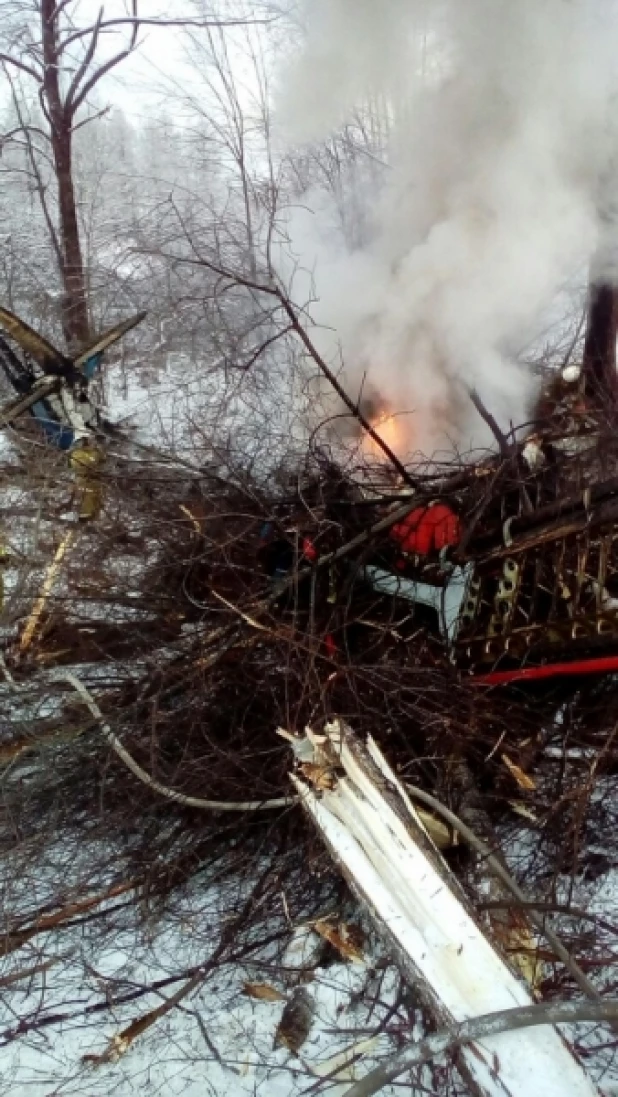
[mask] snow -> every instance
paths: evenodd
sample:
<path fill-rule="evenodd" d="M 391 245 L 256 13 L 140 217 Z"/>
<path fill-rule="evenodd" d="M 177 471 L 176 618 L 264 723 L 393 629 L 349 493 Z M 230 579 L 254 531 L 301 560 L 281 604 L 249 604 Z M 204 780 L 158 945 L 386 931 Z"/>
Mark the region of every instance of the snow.
<path fill-rule="evenodd" d="M 257 978 L 258 967 L 220 967 L 194 996 L 160 1021 L 117 1062 L 96 1067 L 81 1062 L 81 1055 L 104 1052 L 109 1040 L 127 1024 L 162 1001 L 152 994 L 133 1007 L 115 1007 L 100 1020 L 67 1022 L 15 1040 L 5 1051 L 4 1080 L 12 1097 L 50 1097 L 54 1094 L 123 1097 L 139 1093 L 215 1097 L 294 1097 L 308 1091 L 316 1079 L 310 1072 L 357 1039 L 356 1030 L 376 1027 L 394 1000 L 398 979 L 392 969 L 387 973 L 373 1017 L 352 999 L 367 978 L 367 965 L 338 964 L 318 970 L 308 988 L 316 1002 L 316 1017 L 308 1040 L 297 1058 L 272 1044 L 284 1002 L 255 1001 L 242 995 L 243 981 Z M 371 845 L 377 832 L 375 805 L 368 796 L 359 806 L 349 797 L 343 806 L 346 822 L 352 818 L 375 861 L 367 860 L 357 838 L 352 839 L 336 815 L 327 816 L 326 797 L 312 808 L 331 841 L 358 875 L 363 890 L 426 977 L 439 987 L 445 1005 L 457 1018 L 530 1002 L 527 991 L 503 966 L 440 879 L 434 879 L 417 851 L 407 848 L 396 816 L 382 825 L 379 838 L 398 851 L 394 859 Z M 47 978 L 45 1010 L 82 1008 L 101 1000 L 106 981 L 117 980 L 123 986 L 149 984 L 196 961 L 194 935 L 203 943 L 204 933 L 176 920 L 153 931 L 153 942 L 145 943 L 139 934 L 119 930 L 113 949 L 107 945 L 97 954 L 96 944 L 78 933 L 44 941 L 45 953 L 64 957 Z M 514 1076 L 522 1079 L 521 1093 L 552 1097 L 591 1094 L 595 1089 L 572 1064 L 565 1047 L 551 1030 L 541 1029 L 515 1037 L 504 1035 L 483 1042 L 485 1062 L 468 1057 L 489 1094 L 502 1095 Z M 178 402 L 198 396 L 207 403 L 220 397 L 187 377 L 190 360 L 170 354 L 167 372 L 154 384 L 131 372 L 123 399 L 117 370 L 109 373 L 114 418 L 129 416 L 136 424 L 136 439 L 192 455 L 192 439 L 180 429 Z M 4 992 L 0 1012 L 3 1030 L 41 1008 L 42 976 Z M 314 934 L 302 927 L 290 930 L 290 946 L 283 963 L 312 951 Z M 616 911 L 618 877 L 610 875 L 594 900 L 594 909 Z M 361 1074 L 391 1047 L 383 1038 L 363 1063 Z M 80 676 L 91 681 L 109 674 L 108 666 L 80 667 Z M 502 1081 L 497 1080 L 491 1069 L 493 1051 L 499 1054 Z M 55 700 L 32 697 L 32 705 L 45 703 L 48 716 L 55 710 Z M 28 692 L 15 705 L 12 715 L 25 716 Z M 141 668 L 115 665 L 113 673 L 127 677 Z M 121 574 L 139 565 L 129 556 L 119 564 Z M 328 1087 L 331 1097 L 343 1095 L 348 1083 Z M 382 1097 L 394 1097 L 402 1088 L 386 1087 Z M 5 490 L 6 504 L 22 497 Z M 208 896 L 200 896 L 200 905 L 208 906 Z M 576 747 L 568 755 L 579 762 Z M 62 672 L 48 672 L 50 682 Z M 592 905 L 592 888 L 586 898 Z"/>
<path fill-rule="evenodd" d="M 4 1052 L 4 1075 L 12 1097 L 51 1097 L 56 1094 L 95 1097 L 130 1097 L 141 1092 L 169 1097 L 222 1097 L 294 1097 L 306 1092 L 315 1081 L 321 1063 L 358 1042 L 357 1029 L 377 1022 L 393 999 L 399 979 L 392 969 L 382 983 L 372 1022 L 366 1006 L 354 1005 L 353 995 L 361 989 L 368 975 L 366 964 L 338 963 L 318 970 L 306 987 L 315 1000 L 316 1012 L 309 1038 L 296 1058 L 283 1047 L 273 1050 L 273 1039 L 285 1002 L 252 999 L 241 994 L 244 982 L 261 979 L 259 961 L 255 965 L 218 967 L 205 981 L 203 987 L 141 1037 L 117 1062 L 98 1065 L 83 1062 L 81 1056 L 104 1053 L 110 1039 L 132 1020 L 160 1004 L 162 998 L 154 994 L 133 1006 L 116 1006 L 102 1021 L 90 1020 L 43 1029 L 40 1035 L 17 1038 Z M 135 933 L 119 932 L 116 947 L 105 946 L 98 956 L 95 942 L 75 933 L 59 942 L 50 937 L 45 947 L 48 955 L 61 953 L 64 958 L 49 980 L 45 1012 L 63 1011 L 79 1002 L 80 1009 L 101 1000 L 104 981 L 113 993 L 115 980 L 119 992 L 154 981 L 195 962 L 194 926 L 187 906 L 187 921 L 161 925 L 148 945 Z M 39 1009 L 41 981 L 35 979 L 25 990 L 22 983 L 0 1009 L 0 1031 Z M 371 1061 L 389 1049 L 385 1038 L 371 1044 Z M 341 1097 L 350 1080 L 329 1086 L 330 1097 Z M 383 1097 L 394 1097 L 396 1091 L 388 1086 Z M 207 905 L 209 896 L 200 895 L 200 903 Z M 269 979 L 285 991 L 280 979 Z M 89 974 L 82 960 L 88 955 Z"/>

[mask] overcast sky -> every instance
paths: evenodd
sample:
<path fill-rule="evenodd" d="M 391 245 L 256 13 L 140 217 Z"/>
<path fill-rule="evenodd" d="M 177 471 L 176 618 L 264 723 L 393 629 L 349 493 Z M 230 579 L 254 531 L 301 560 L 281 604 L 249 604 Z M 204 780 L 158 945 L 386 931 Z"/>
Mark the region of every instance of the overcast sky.
<path fill-rule="evenodd" d="M 178 109 L 178 92 L 185 88 L 199 98 L 207 94 L 205 84 L 197 70 L 186 61 L 186 31 L 179 27 L 143 25 L 139 31 L 137 49 L 97 84 L 90 107 L 118 106 L 134 124 Z M 217 7 L 223 12 L 227 0 L 139 0 L 139 14 L 144 17 L 165 19 L 200 18 L 206 9 Z M 102 6 L 105 20 L 131 15 L 129 0 L 73 0 L 69 9 L 76 25 L 82 29 L 95 24 Z M 95 61 L 103 62 L 127 46 L 131 35 L 131 26 L 122 26 L 101 33 Z M 238 59 L 239 91 L 241 102 L 246 92 L 242 85 L 253 86 L 250 72 L 230 32 L 228 36 L 230 56 Z M 237 11 L 244 5 L 250 18 L 254 16 L 260 1 L 234 0 Z M 0 103 L 10 101 L 10 90 L 0 74 Z M 80 42 L 73 57 L 67 60 L 77 67 L 83 57 L 84 43 Z M 175 95 L 170 95 L 173 83 Z M 29 82 L 25 78 L 24 91 Z M 40 32 L 37 26 L 35 36 Z"/>
<path fill-rule="evenodd" d="M 180 28 L 143 26 L 139 31 L 139 48 L 100 83 L 98 94 L 101 98 L 121 107 L 126 114 L 137 119 L 141 115 L 156 112 L 161 100 L 161 89 L 169 75 L 182 79 L 188 77 L 184 60 L 183 33 Z M 139 12 L 149 18 L 158 17 L 180 18 L 195 15 L 195 9 L 190 0 L 141 0 Z M 104 58 L 118 51 L 119 47 L 129 39 L 130 28 L 121 28 L 113 33 L 108 33 L 100 47 L 99 56 Z M 113 18 L 127 14 L 126 0 L 105 0 L 105 18 Z M 82 0 L 80 11 L 85 19 L 90 15 L 95 19 L 101 6 L 99 0 Z"/>

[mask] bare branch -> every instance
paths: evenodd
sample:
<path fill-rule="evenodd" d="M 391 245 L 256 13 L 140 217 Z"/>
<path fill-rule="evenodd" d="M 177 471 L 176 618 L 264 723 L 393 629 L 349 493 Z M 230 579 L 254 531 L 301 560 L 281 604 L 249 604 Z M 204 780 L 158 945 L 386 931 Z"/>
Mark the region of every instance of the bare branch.
<path fill-rule="evenodd" d="M 371 1097 L 406 1071 L 459 1048 L 468 1043 L 503 1033 L 536 1026 L 586 1022 L 593 1023 L 613 1022 L 618 1020 L 618 999 L 592 1003 L 587 1001 L 557 1002 L 546 1003 L 502 1011 L 467 1020 L 432 1035 L 390 1058 L 346 1091 L 343 1097 Z"/>
<path fill-rule="evenodd" d="M 42 74 L 27 64 L 8 54 L 0 53 L 0 62 L 6 63 L 14 66 L 34 79 L 38 83 L 40 83 L 42 79 Z"/>
<path fill-rule="evenodd" d="M 224 28 L 258 25 L 261 26 L 268 25 L 273 22 L 272 18 L 253 19 L 243 20 L 222 20 L 172 19 L 137 17 L 128 16 L 102 21 L 99 29 L 103 31 L 116 26 L 133 26 L 138 30 L 141 25 L 165 28 L 170 27 Z M 93 28 L 91 27 L 75 31 L 62 40 L 59 47 L 59 52 L 64 51 L 67 46 L 91 33 Z"/>
<path fill-rule="evenodd" d="M 92 61 L 96 51 L 99 39 L 100 30 L 100 26 L 103 16 L 103 8 L 101 8 L 95 24 L 92 30 L 92 35 L 85 54 L 80 64 L 77 69 L 67 93 L 65 97 L 65 106 L 67 111 L 71 112 L 72 104 L 78 88 L 88 69 Z"/>
<path fill-rule="evenodd" d="M 72 133 L 76 132 L 80 129 L 95 121 L 108 115 L 110 110 L 110 106 L 107 106 L 91 115 L 72 126 Z"/>
<path fill-rule="evenodd" d="M 3 989 L 25 979 L 29 979 L 36 975 L 47 971 L 59 961 L 60 957 L 53 957 L 45 961 L 23 968 L 0 977 L 0 988 Z"/>
<path fill-rule="evenodd" d="M 134 27 L 129 44 L 96 70 L 84 84 L 78 95 L 77 91 L 80 82 L 83 78 L 95 53 L 101 29 L 101 23 L 97 21 L 92 40 L 83 63 L 74 80 L 66 99 L 66 108 L 72 116 L 79 108 L 90 92 L 100 80 L 104 76 L 130 55 L 135 48 L 139 29 L 139 23 L 135 22 Z M 137 13 L 137 0 L 132 0 L 133 11 Z M 103 8 L 100 13 L 102 17 Z"/>
<path fill-rule="evenodd" d="M 279 809 L 295 803 L 295 798 L 284 797 L 265 801 L 238 801 L 234 802 L 209 800 L 188 796 L 161 784 L 149 775 L 133 758 L 114 734 L 93 697 L 81 681 L 72 672 L 61 675 L 80 695 L 92 714 L 100 723 L 101 728 L 107 741 L 118 756 L 138 779 L 154 791 L 167 798 L 184 806 L 193 808 L 220 811 L 242 812 Z"/>
<path fill-rule="evenodd" d="M 22 113 L 21 106 L 10 74 L 5 70 L 10 85 L 13 103 L 20 125 L 19 130 L 23 131 L 32 172 L 35 179 L 40 204 L 58 266 L 58 270 L 62 273 L 64 261 L 58 235 L 52 218 L 47 199 L 45 186 L 37 160 L 31 137 L 31 130 L 41 134 L 50 142 L 50 137 L 37 127 L 31 127 L 25 123 Z"/>
<path fill-rule="evenodd" d="M 123 1031 L 112 1038 L 106 1051 L 101 1055 L 86 1054 L 83 1061 L 93 1062 L 99 1064 L 116 1060 L 118 1056 L 125 1053 L 137 1037 L 141 1035 L 177 1006 L 184 999 L 194 992 L 199 987 L 206 977 L 207 971 L 201 970 L 195 974 L 168 998 L 164 998 L 163 1003 L 128 1025 Z"/>
<path fill-rule="evenodd" d="M 500 452 L 503 457 L 507 457 L 511 453 L 511 448 L 506 437 L 494 417 L 485 406 L 481 398 L 475 389 L 472 388 L 468 390 L 470 399 L 480 416 L 489 427 L 498 443 Z"/>
<path fill-rule="evenodd" d="M 247 360 L 243 362 L 240 368 L 244 371 L 248 371 L 251 367 L 266 350 L 278 341 L 283 338 L 293 330 L 291 325 L 289 325 L 266 340 L 253 352 Z"/>
<path fill-rule="evenodd" d="M 412 796 L 428 806 L 453 827 L 481 856 L 491 870 L 519 903 L 529 905 L 529 898 L 486 843 L 458 816 L 433 796 L 417 786 L 406 783 L 405 788 Z M 556 954 L 561 960 L 581 990 L 592 1000 L 600 1000 L 600 995 L 597 989 L 584 973 L 555 932 L 547 925 L 547 919 L 530 909 L 529 918 L 535 927 L 545 938 Z"/>
<path fill-rule="evenodd" d="M 49 141 L 50 139 L 49 135 L 39 127 L 28 124 L 22 124 L 5 133 L 0 136 L 0 149 L 17 135 L 25 132 L 36 134 L 44 139 L 44 140 Z"/>
<path fill-rule="evenodd" d="M 403 464 L 363 413 L 359 404 L 351 399 L 333 372 L 318 351 L 300 322 L 296 312 L 290 300 L 282 291 L 278 291 L 278 296 L 294 330 L 319 368 L 340 398 L 372 440 L 385 455 L 399 474 L 401 478 L 411 486 L 415 488 L 416 484 Z"/>
<path fill-rule="evenodd" d="M 292 329 L 302 342 L 311 357 L 344 404 L 377 446 L 388 459 L 404 481 L 414 488 L 416 484 L 403 464 L 363 413 L 358 403 L 351 399 L 337 377 L 320 354 L 300 321 L 295 307 L 289 298 L 278 285 L 261 283 L 229 271 L 218 264 L 201 257 L 193 260 L 178 256 L 165 256 L 172 261 L 205 267 L 220 275 L 232 283 L 278 298 L 282 308 L 288 317 Z"/>

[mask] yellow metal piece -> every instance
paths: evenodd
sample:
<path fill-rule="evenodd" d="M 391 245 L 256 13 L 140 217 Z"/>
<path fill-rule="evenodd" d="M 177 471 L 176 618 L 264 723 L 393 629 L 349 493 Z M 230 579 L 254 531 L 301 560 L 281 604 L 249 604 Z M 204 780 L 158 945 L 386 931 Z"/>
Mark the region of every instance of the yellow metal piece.
<path fill-rule="evenodd" d="M 83 439 L 74 446 L 70 453 L 69 460 L 70 465 L 75 474 L 75 482 L 79 492 L 80 500 L 79 519 L 85 521 L 94 519 L 99 516 L 102 505 L 102 490 L 101 473 L 105 458 L 104 452 L 89 439 Z"/>
<path fill-rule="evenodd" d="M 494 600 L 494 608 L 487 632 L 487 637 L 501 637 L 507 632 L 512 622 L 521 574 L 518 562 L 513 559 L 505 559 L 503 566 L 503 574 L 499 581 Z"/>

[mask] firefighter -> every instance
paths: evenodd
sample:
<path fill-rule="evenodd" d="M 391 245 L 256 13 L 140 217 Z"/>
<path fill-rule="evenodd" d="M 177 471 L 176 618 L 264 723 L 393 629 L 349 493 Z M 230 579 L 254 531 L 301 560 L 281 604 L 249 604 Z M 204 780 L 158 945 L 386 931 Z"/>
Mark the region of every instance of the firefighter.
<path fill-rule="evenodd" d="M 79 521 L 87 521 L 97 518 L 101 512 L 102 502 L 102 470 L 105 459 L 105 453 L 92 436 L 84 435 L 76 439 L 69 453 L 69 464 L 75 475 L 75 480 L 79 501 Z"/>

